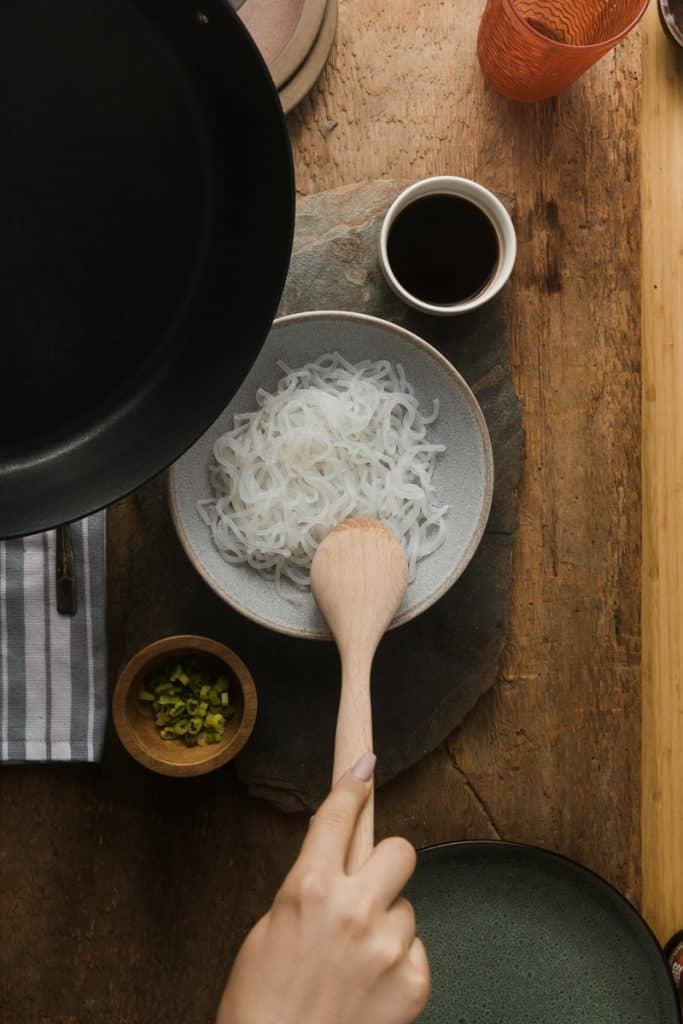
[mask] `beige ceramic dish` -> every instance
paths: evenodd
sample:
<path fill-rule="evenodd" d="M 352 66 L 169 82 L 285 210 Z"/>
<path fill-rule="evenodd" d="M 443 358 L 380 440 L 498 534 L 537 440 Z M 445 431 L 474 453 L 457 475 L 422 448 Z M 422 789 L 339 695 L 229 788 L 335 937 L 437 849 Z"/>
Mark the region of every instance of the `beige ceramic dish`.
<path fill-rule="evenodd" d="M 326 0 L 244 0 L 243 4 L 235 4 L 241 20 L 252 36 L 268 67 L 276 87 L 280 88 L 293 76 L 307 59 L 320 33 L 326 9 Z"/>
<path fill-rule="evenodd" d="M 302 64 L 293 75 L 279 90 L 279 97 L 285 114 L 289 113 L 311 90 L 323 71 L 333 44 L 336 32 L 338 13 L 338 0 L 328 0 L 319 33 L 310 51 Z"/>
<path fill-rule="evenodd" d="M 142 765 L 160 774 L 177 777 L 183 777 L 203 775 L 223 765 L 236 756 L 251 736 L 257 713 L 257 696 L 254 681 L 244 662 L 229 648 L 209 638 L 191 635 L 177 635 L 158 640 L 139 651 L 126 665 L 119 677 L 113 694 L 113 719 L 118 736 L 126 750 Z M 155 725 L 151 709 L 139 701 L 138 693 L 145 681 L 171 659 L 195 654 L 201 662 L 227 672 L 231 681 L 230 700 L 236 712 L 226 725 L 224 735 L 219 743 L 205 746 L 187 747 L 179 741 L 162 739 Z"/>

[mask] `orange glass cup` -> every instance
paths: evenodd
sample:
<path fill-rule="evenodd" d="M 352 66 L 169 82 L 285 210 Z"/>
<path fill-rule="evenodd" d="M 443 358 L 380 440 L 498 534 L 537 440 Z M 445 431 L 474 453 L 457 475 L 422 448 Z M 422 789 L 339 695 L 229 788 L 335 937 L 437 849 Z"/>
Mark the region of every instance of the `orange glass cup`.
<path fill-rule="evenodd" d="M 488 0 L 480 25 L 477 48 L 482 69 L 495 88 L 505 97 L 521 102 L 537 101 L 559 94 L 629 33 L 646 11 L 648 0 Z"/>

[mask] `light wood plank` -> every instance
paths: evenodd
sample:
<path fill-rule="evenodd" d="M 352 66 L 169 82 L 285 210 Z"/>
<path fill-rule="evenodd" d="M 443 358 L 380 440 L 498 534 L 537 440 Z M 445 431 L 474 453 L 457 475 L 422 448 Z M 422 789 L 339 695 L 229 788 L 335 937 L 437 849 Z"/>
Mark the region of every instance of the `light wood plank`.
<path fill-rule="evenodd" d="M 681 672 L 683 665 L 683 312 L 681 283 L 683 279 L 683 59 L 661 31 L 654 2 L 646 17 L 643 42 L 642 137 L 642 208 L 643 490 L 643 696 L 642 791 L 643 911 L 662 941 L 683 924 L 683 697 Z"/>

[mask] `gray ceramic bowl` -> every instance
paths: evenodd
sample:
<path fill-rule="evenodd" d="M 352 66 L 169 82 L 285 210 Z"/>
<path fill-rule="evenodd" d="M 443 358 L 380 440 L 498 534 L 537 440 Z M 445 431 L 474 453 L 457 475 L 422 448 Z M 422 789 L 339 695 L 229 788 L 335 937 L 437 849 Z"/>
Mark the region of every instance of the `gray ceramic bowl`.
<path fill-rule="evenodd" d="M 680 0 L 658 0 L 658 7 L 660 19 L 662 26 L 669 37 L 678 47 L 683 49 L 683 5 L 681 5 Z"/>
<path fill-rule="evenodd" d="M 628 902 L 604 881 L 576 863 L 539 848 L 502 842 L 473 841 L 439 846 L 419 852 L 417 870 L 405 892 L 415 909 L 418 930 L 429 955 L 433 985 L 431 998 L 418 1024 L 666 1024 L 681 1024 L 671 976 L 653 934 Z"/>
<path fill-rule="evenodd" d="M 204 579 L 227 603 L 252 620 L 282 633 L 311 638 L 328 638 L 329 632 L 310 592 L 303 593 L 290 584 L 293 601 L 277 593 L 275 587 L 247 566 L 232 566 L 223 560 L 196 509 L 197 501 L 211 496 L 208 473 L 215 438 L 233 427 L 233 413 L 253 410 L 257 387 L 273 390 L 282 374 L 276 363 L 281 360 L 294 368 L 331 351 L 338 351 L 350 361 L 386 358 L 402 364 L 422 406 L 429 409 L 434 398 L 440 399 L 440 415 L 432 429 L 434 438 L 447 445 L 447 451 L 438 459 L 434 477 L 440 500 L 449 505 L 446 540 L 438 550 L 418 564 L 418 570 L 392 625 L 396 626 L 416 616 L 443 595 L 464 571 L 480 542 L 489 514 L 493 485 L 493 462 L 490 440 L 482 412 L 472 392 L 453 366 L 431 346 L 405 329 L 379 319 L 355 313 L 330 311 L 296 314 L 276 321 L 250 373 L 226 410 L 198 442 L 175 464 L 170 475 L 170 505 L 177 533 L 188 556 Z"/>

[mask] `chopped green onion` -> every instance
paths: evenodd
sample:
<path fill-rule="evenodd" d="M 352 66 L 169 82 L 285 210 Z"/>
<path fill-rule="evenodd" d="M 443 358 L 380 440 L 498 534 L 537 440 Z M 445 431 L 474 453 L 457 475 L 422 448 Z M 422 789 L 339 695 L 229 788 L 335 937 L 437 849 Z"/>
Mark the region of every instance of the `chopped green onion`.
<path fill-rule="evenodd" d="M 229 695 L 230 682 L 228 677 L 202 665 L 197 657 L 191 656 L 177 661 L 171 661 L 147 680 L 138 692 L 138 699 L 149 708 L 161 736 L 164 740 L 181 739 L 186 746 L 216 744 L 222 739 L 226 722 L 235 713 Z"/>

